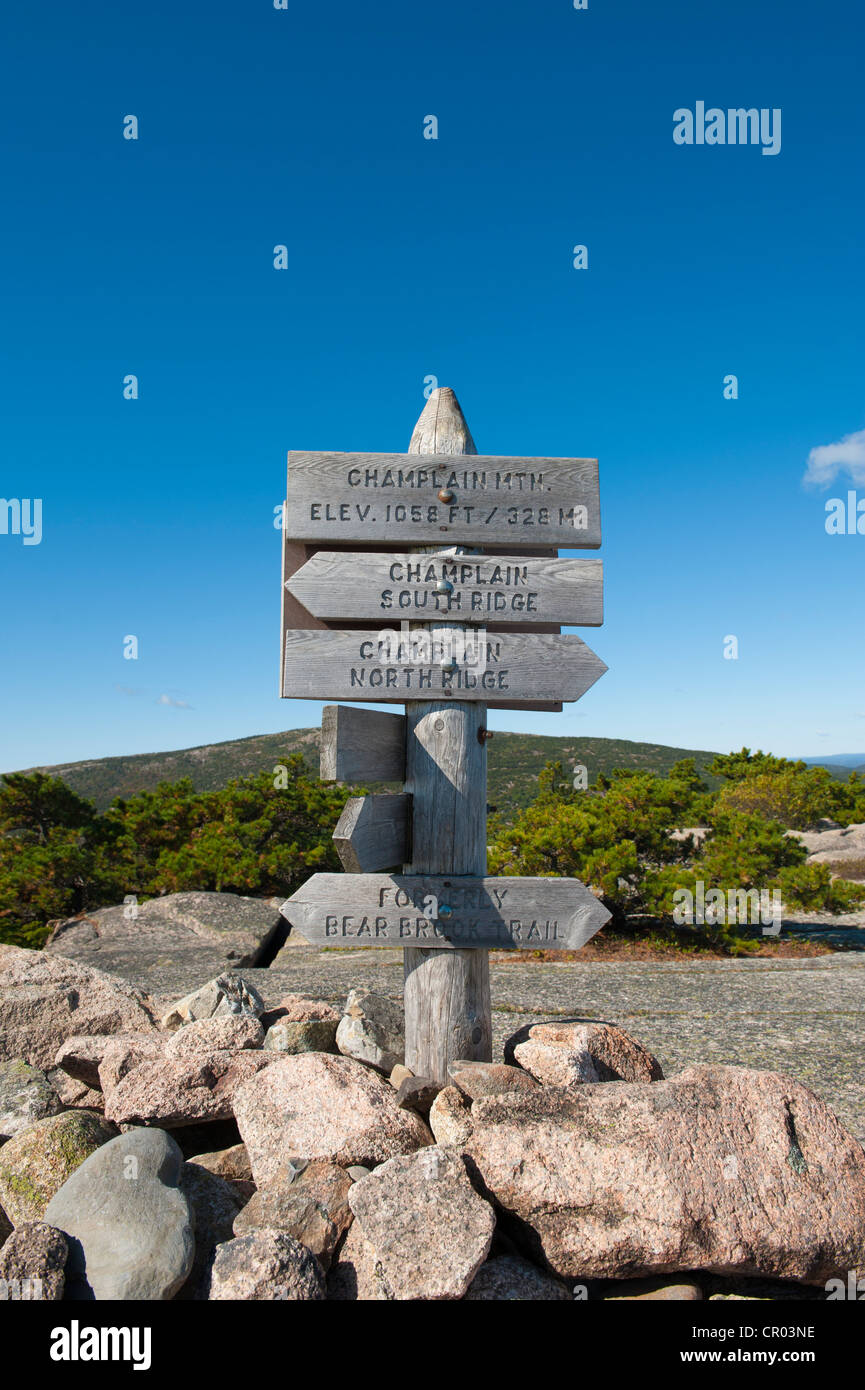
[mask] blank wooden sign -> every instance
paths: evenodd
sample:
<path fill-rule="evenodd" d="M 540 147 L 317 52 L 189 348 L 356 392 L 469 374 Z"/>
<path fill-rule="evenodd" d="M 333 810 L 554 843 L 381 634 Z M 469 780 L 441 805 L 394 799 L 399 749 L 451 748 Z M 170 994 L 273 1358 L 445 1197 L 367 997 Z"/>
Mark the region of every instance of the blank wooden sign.
<path fill-rule="evenodd" d="M 287 591 L 310 613 L 320 619 L 338 622 L 401 619 L 479 624 L 504 623 L 525 625 L 552 624 L 599 626 L 603 621 L 603 567 L 600 559 L 582 559 L 406 553 L 389 554 L 319 550 L 286 581 Z"/>
<path fill-rule="evenodd" d="M 290 452 L 288 456 L 288 482 L 285 519 L 286 533 L 295 541 L 345 541 L 432 544 L 494 543 L 519 547 L 597 548 L 601 544 L 598 463 L 595 459 Z"/>
<path fill-rule="evenodd" d="M 422 947 L 447 949 L 480 948 L 578 949 L 610 919 L 611 914 L 580 880 L 557 878 L 386 875 L 368 874 L 357 876 L 317 873 L 284 903 L 280 912 L 312 944 L 337 946 Z"/>
<path fill-rule="evenodd" d="M 322 781 L 366 782 L 373 781 L 404 781 L 406 760 L 406 727 L 404 715 L 347 706 L 328 705 L 323 709 L 320 751 L 320 777 Z"/>
<path fill-rule="evenodd" d="M 608 668 L 577 635 L 486 633 L 481 628 L 451 634 L 444 628 L 420 628 L 404 632 L 397 628 L 372 631 L 287 631 L 282 696 L 293 698 L 338 699 L 379 703 L 434 700 L 483 701 L 508 708 L 514 700 L 574 701 L 581 697 Z"/>

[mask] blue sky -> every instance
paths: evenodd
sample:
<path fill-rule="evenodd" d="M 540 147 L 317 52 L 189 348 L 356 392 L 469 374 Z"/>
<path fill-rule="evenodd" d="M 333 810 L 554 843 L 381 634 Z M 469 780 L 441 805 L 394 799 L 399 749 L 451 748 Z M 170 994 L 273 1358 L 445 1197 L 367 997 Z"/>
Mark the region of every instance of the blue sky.
<path fill-rule="evenodd" d="M 865 749 L 865 656 L 860 618 L 865 535 L 826 535 L 825 501 L 865 487 L 865 443 L 821 457 L 820 486 L 802 486 L 810 451 L 865 429 L 862 11 L 853 0 L 794 5 L 738 0 L 718 6 L 621 0 L 443 3 L 203 3 L 72 6 L 50 2 L 5 13 L 1 94 L 4 186 L 0 494 L 43 501 L 42 543 L 0 533 L 1 769 L 181 747 L 319 722 L 320 705 L 277 699 L 281 549 L 272 511 L 283 497 L 286 449 L 405 450 L 429 374 L 456 390 L 481 453 L 599 456 L 607 591 L 605 626 L 582 634 L 611 669 L 563 715 L 496 712 L 493 728 L 813 754 Z M 782 110 L 782 150 L 769 158 L 757 146 L 674 145 L 673 112 L 697 104 Z M 126 374 L 139 376 L 139 400 L 122 399 Z M 274 245 L 289 247 L 289 270 L 273 269 Z M 123 140 L 125 115 L 139 117 L 139 140 Z M 138 636 L 139 660 L 123 660 L 123 638 Z M 588 270 L 573 269 L 574 245 L 588 246 Z M 439 139 L 423 139 L 425 115 L 438 116 Z M 738 376 L 739 399 L 723 399 L 725 375 Z M 739 638 L 739 660 L 723 659 L 725 636 Z"/>

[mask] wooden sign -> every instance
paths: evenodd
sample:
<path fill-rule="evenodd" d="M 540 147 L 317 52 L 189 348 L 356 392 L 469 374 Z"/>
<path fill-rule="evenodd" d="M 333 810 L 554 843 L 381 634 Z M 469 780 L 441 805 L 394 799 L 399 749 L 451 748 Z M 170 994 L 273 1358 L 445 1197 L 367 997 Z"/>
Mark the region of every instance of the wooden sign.
<path fill-rule="evenodd" d="M 378 703 L 433 700 L 451 697 L 460 701 L 482 701 L 508 708 L 514 700 L 574 701 L 581 697 L 608 668 L 577 635 L 486 633 L 481 629 L 421 628 L 403 631 L 399 627 L 374 631 L 292 631 L 286 632 L 283 689 L 284 697 L 319 699 L 335 698 Z"/>
<path fill-rule="evenodd" d="M 448 621 L 471 624 L 517 623 L 521 625 L 554 624 L 598 626 L 603 623 L 603 573 L 602 560 L 410 553 L 393 554 L 319 551 L 304 563 L 285 584 L 288 591 L 308 612 L 320 619 L 339 622 L 376 619 L 385 622 L 402 619 L 426 622 Z"/>
<path fill-rule="evenodd" d="M 355 796 L 348 800 L 332 836 L 345 872 L 353 874 L 370 873 L 402 865 L 411 858 L 411 797 L 408 793 Z"/>
<path fill-rule="evenodd" d="M 406 721 L 404 715 L 347 706 L 326 705 L 322 717 L 320 755 L 320 777 L 322 781 L 342 781 L 352 783 L 374 781 L 404 781 L 406 756 Z"/>
<path fill-rule="evenodd" d="M 347 541 L 428 544 L 496 543 L 517 547 L 597 548 L 601 544 L 598 460 L 571 458 L 289 452 L 285 532 L 295 541 Z"/>
<path fill-rule="evenodd" d="M 291 592 L 288 585 L 293 575 L 318 553 L 319 548 L 312 543 L 291 541 L 283 537 L 282 636 L 280 647 L 279 695 L 284 688 L 285 634 L 290 630 L 294 632 L 307 630 L 322 631 L 336 628 L 343 631 L 351 629 L 364 630 L 369 626 L 369 619 L 356 622 L 349 619 L 334 622 L 313 616 Z M 529 699 L 521 702 L 511 699 L 501 702 L 491 699 L 487 702 L 492 709 L 501 708 L 561 712 L 562 702 Z M 489 622 L 489 631 L 524 631 L 524 624 Z M 526 557 L 556 559 L 556 552 L 538 547 L 537 551 L 520 552 Z M 558 634 L 559 624 L 538 624 L 531 629 L 538 632 L 549 631 Z M 501 548 L 489 547 L 489 554 L 505 553 Z M 361 554 L 355 547 L 349 546 L 350 553 Z"/>
<path fill-rule="evenodd" d="M 359 877 L 320 873 L 313 876 L 284 903 L 280 912 L 312 944 L 339 946 L 418 947 L 448 949 L 485 948 L 578 949 L 610 919 L 611 914 L 579 880 L 555 878 L 390 875 L 366 874 Z"/>

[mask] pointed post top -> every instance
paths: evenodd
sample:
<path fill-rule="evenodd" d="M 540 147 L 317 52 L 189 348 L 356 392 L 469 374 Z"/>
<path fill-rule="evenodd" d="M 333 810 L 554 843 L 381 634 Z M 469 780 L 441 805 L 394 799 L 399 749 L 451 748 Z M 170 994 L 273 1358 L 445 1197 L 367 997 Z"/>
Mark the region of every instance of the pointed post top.
<path fill-rule="evenodd" d="M 447 387 L 438 387 L 432 391 L 416 423 L 408 449 L 409 454 L 474 455 L 478 452 L 454 391 Z"/>

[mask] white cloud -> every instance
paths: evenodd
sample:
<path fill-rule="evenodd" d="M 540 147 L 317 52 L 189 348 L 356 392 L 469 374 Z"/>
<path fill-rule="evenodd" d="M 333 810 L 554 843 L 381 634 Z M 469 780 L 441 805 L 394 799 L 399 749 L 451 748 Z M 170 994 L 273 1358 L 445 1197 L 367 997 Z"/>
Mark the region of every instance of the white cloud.
<path fill-rule="evenodd" d="M 808 455 L 808 464 L 803 481 L 806 486 L 828 487 L 840 473 L 847 469 L 853 484 L 865 484 L 865 428 L 845 436 L 838 442 L 813 448 Z"/>
<path fill-rule="evenodd" d="M 192 709 L 191 705 L 184 701 L 175 699 L 167 694 L 161 694 L 157 700 L 157 704 L 179 709 Z"/>

